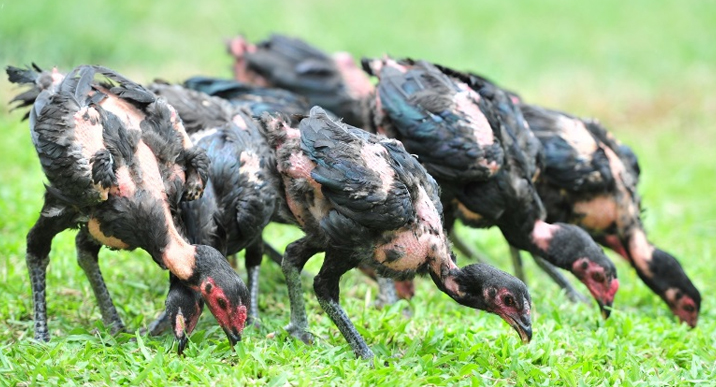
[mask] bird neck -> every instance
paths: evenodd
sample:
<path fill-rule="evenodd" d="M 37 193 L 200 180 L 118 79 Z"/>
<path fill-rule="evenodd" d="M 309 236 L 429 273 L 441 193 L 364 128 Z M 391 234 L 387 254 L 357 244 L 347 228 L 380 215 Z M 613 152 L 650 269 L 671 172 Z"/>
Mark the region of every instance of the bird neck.
<path fill-rule="evenodd" d="M 647 239 L 645 232 L 640 229 L 634 229 L 628 236 L 623 244 L 629 259 L 635 269 L 639 272 L 649 277 L 653 277 L 650 268 L 655 248 Z"/>
<path fill-rule="evenodd" d="M 193 276 L 197 258 L 196 253 L 196 247 L 190 244 L 179 235 L 178 231 L 172 227 L 169 231 L 168 243 L 161 253 L 162 261 L 169 271 L 181 280 L 187 280 Z"/>
<path fill-rule="evenodd" d="M 563 241 L 563 234 L 560 226 L 548 223 L 541 220 L 537 220 L 534 225 L 531 235 L 529 251 L 544 258 L 555 266 L 565 269 L 570 269 L 574 259 L 569 259 L 569 254 L 564 254 L 562 247 L 563 242 L 566 243 L 569 241 Z"/>
<path fill-rule="evenodd" d="M 464 296 L 464 295 L 460 289 L 459 283 L 462 272 L 460 268 L 456 266 L 452 260 L 448 259 L 444 262 L 437 262 L 438 260 L 433 261 L 435 262 L 430 267 L 430 274 L 433 281 L 440 290 L 448 295 L 452 298 L 457 301 Z"/>

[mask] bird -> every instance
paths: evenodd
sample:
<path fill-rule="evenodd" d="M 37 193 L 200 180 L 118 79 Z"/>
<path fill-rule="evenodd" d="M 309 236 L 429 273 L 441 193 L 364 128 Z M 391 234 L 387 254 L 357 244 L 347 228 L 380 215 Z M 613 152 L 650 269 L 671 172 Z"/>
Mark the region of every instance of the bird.
<path fill-rule="evenodd" d="M 205 93 L 211 96 L 218 97 L 226 100 L 235 106 L 244 107 L 250 110 L 252 116 L 259 117 L 265 112 L 273 114 L 282 114 L 286 119 L 291 120 L 293 116 L 307 115 L 311 107 L 307 98 L 287 90 L 273 87 L 260 87 L 229 79 L 214 78 L 205 76 L 195 76 L 183 81 L 183 87 Z"/>
<path fill-rule="evenodd" d="M 265 86 L 269 85 L 282 87 L 308 97 L 312 102 L 334 111 L 348 123 L 371 131 L 370 106 L 375 88 L 365 74 L 360 71 L 351 55 L 345 52 L 338 52 L 330 55 L 298 38 L 274 34 L 264 41 L 257 44 L 250 44 L 244 37 L 240 36 L 228 42 L 228 50 L 235 59 L 234 70 L 235 78 L 249 84 Z M 395 291 L 390 289 L 391 282 L 378 278 L 373 270 L 364 266 L 360 270 L 379 282 L 379 296 L 381 304 L 394 302 L 398 298 L 410 298 L 414 293 L 414 287 L 411 281 L 394 282 Z M 563 288 L 570 299 L 582 301 L 586 300 L 557 269 L 540 257 L 535 256 L 535 260 L 542 269 Z M 469 257 L 482 261 L 487 260 L 462 240 L 452 231 L 449 236 L 457 249 Z M 518 278 L 525 280 L 518 250 L 511 249 L 513 261 Z M 214 95 L 224 93 L 221 86 L 213 85 L 200 89 Z M 350 109 L 344 109 L 344 101 L 349 101 Z M 532 144 L 539 146 L 539 142 L 535 140 Z M 199 79 L 197 89 L 202 86 Z"/>
<path fill-rule="evenodd" d="M 441 72 L 466 84 L 483 98 L 487 99 L 494 108 L 498 116 L 509 129 L 510 137 L 523 153 L 521 165 L 525 177 L 530 177 L 533 183 L 539 178 L 541 172 L 544 168 L 544 158 L 542 145 L 531 130 L 519 107 L 522 98 L 516 92 L 499 87 L 486 77 L 470 72 L 463 72 L 438 64 L 434 64 Z M 587 300 L 560 271 L 546 260 L 538 255 L 532 254 L 535 262 L 549 277 L 563 289 L 568 299 L 574 302 L 587 302 Z M 526 281 L 519 249 L 510 245 L 510 253 L 515 274 L 519 279 Z M 452 234 L 453 243 L 458 247 L 467 246 L 457 235 Z M 461 248 L 462 252 L 469 257 L 475 257 L 475 253 L 469 249 Z"/>
<path fill-rule="evenodd" d="M 340 52 L 330 55 L 298 38 L 273 33 L 269 38 L 255 44 L 250 43 L 242 36 L 235 37 L 227 42 L 227 49 L 234 59 L 234 76 L 236 80 L 257 86 L 282 88 L 307 97 L 311 105 L 319 105 L 351 125 L 360 127 L 364 125 L 366 108 L 362 105 L 375 87 L 348 52 Z"/>
<path fill-rule="evenodd" d="M 542 257 L 557 267 L 570 271 L 585 284 L 598 304 L 604 318 L 608 317 L 619 285 L 615 266 L 585 231 L 571 224 L 545 222 L 546 213 L 532 181 L 534 166 L 519 146 L 512 123 L 518 118 L 508 116 L 510 109 L 501 109 L 457 77 L 448 75 L 429 62 L 408 60 L 398 61 L 386 57 L 382 59 L 364 59 L 363 68 L 370 74 L 377 76 L 379 81 L 372 109 L 373 130 L 403 142 L 407 151 L 417 155 L 421 163 L 440 185 L 445 217 L 445 228 L 450 231 L 457 217 L 466 225 L 479 228 L 497 226 L 510 245 Z M 500 102 L 511 103 L 506 95 Z"/>
<path fill-rule="evenodd" d="M 310 344 L 312 336 L 308 331 L 300 274 L 306 262 L 316 253 L 325 251 L 324 262 L 314 280 L 314 291 L 321 307 L 336 325 L 357 356 L 366 359 L 374 355 L 339 303 L 339 280 L 343 274 L 362 263 L 372 265 L 383 277 L 404 279 L 428 272 L 438 288 L 463 305 L 497 314 L 516 330 L 525 343 L 531 339 L 531 300 L 528 290 L 522 281 L 493 267 L 478 263 L 458 269 L 442 226 L 442 211 L 437 184 L 415 158 L 407 153 L 400 142 L 374 135 L 330 118 L 322 108 L 315 106 L 296 128 L 291 128 L 282 118 L 264 114 L 261 119 L 262 131 L 275 155 L 277 176 L 281 179 L 284 189 L 279 197 L 290 211 L 281 215 L 300 226 L 306 236 L 287 245 L 282 265 L 288 288 L 291 308 L 290 324 L 284 328 L 292 335 Z"/>
<path fill-rule="evenodd" d="M 643 282 L 666 303 L 674 315 L 691 327 L 697 326 L 701 303 L 701 295 L 675 257 L 649 241 L 641 219 L 642 205 L 637 189 L 640 167 L 635 154 L 628 146 L 621 143 L 597 120 L 580 118 L 558 111 L 524 103 L 520 107 L 532 130 L 543 146 L 545 169 L 535 184 L 547 210 L 548 221 L 573 223 L 583 228 L 599 243 L 610 248 L 629 261 Z"/>
<path fill-rule="evenodd" d="M 155 82 L 146 87 L 153 93 L 166 99 L 175 109 L 184 122 L 191 139 L 195 146 L 206 151 L 211 165 L 208 172 L 208 180 L 203 196 L 198 199 L 181 203 L 180 214 L 186 237 L 192 243 L 212 246 L 227 257 L 245 249 L 245 258 L 251 305 L 247 314 L 251 323 L 258 323 L 259 272 L 263 253 L 262 231 L 274 215 L 278 185 L 268 167 L 272 164 L 269 150 L 250 111 L 241 107 L 235 107 L 223 99 L 177 85 Z M 158 318 L 152 325 L 152 334 L 159 334 L 163 329 L 163 319 L 177 313 L 171 308 L 178 308 L 179 304 L 170 304 L 168 295 L 166 314 Z M 178 331 L 175 319 L 169 318 L 173 330 L 180 342 L 186 341 L 191 330 Z M 175 298 L 192 290 L 181 288 L 181 283 L 170 282 L 170 293 L 179 292 Z M 200 314 L 187 315 L 193 319 L 198 319 Z M 197 323 L 192 320 L 192 327 Z"/>
<path fill-rule="evenodd" d="M 51 243 L 56 235 L 66 229 L 79 228 L 76 240 L 78 261 L 88 277 L 106 324 L 117 331 L 124 327 L 108 292 L 98 264 L 98 253 L 102 245 L 115 249 L 144 249 L 159 266 L 170 271 L 184 285 L 199 293 L 226 334 L 232 346 L 241 339 L 247 315 L 248 289 L 220 252 L 209 246 L 188 244 L 175 224 L 173 211 L 181 200 L 192 200 L 199 197 L 206 181 L 208 162 L 205 152 L 194 147 L 174 109 L 163 100 L 136 83 L 105 67 L 81 65 L 64 76 L 56 70 L 47 72 L 12 67 L 7 70 L 11 82 L 29 85 L 40 90 L 24 93 L 16 101 L 30 107 L 29 117 L 31 137 L 47 180 L 43 205 L 39 218 L 28 233 L 26 258 L 33 292 L 35 340 L 49 342 L 45 290 L 45 281 Z"/>

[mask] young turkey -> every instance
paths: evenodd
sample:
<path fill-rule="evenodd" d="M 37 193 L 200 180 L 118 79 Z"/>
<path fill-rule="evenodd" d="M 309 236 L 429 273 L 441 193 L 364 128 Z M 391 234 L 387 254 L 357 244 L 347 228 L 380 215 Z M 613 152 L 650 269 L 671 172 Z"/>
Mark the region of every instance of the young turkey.
<path fill-rule="evenodd" d="M 545 168 L 537 182 L 537 188 L 548 211 L 548 221 L 569 222 L 582 227 L 598 242 L 612 249 L 629 261 L 645 284 L 665 301 L 673 313 L 682 321 L 693 327 L 697 324 L 702 297 L 674 256 L 656 247 L 648 240 L 641 221 L 641 201 L 636 188 L 639 176 L 639 167 L 636 157 L 630 148 L 620 143 L 597 121 L 580 119 L 560 112 L 523 104 L 521 108 L 533 132 L 542 143 L 544 150 Z"/>
<path fill-rule="evenodd" d="M 33 291 L 36 340 L 49 341 L 45 295 L 45 278 L 53 236 L 68 228 L 79 228 L 76 240 L 79 263 L 88 277 L 100 307 L 104 322 L 116 329 L 124 326 L 111 300 L 98 265 L 98 252 L 102 245 L 117 249 L 145 249 L 162 268 L 168 269 L 185 286 L 199 293 L 233 344 L 238 341 L 245 324 L 248 295 L 247 288 L 217 250 L 206 245 L 192 245 L 185 240 L 174 225 L 173 212 L 182 197 L 190 199 L 200 196 L 206 177 L 207 161 L 205 153 L 193 147 L 175 110 L 162 99 L 113 71 L 99 66 L 78 66 L 65 77 L 57 72 L 47 73 L 11 68 L 7 71 L 12 82 L 29 84 L 38 90 L 20 95 L 18 101 L 32 107 L 29 116 L 32 139 L 47 180 L 45 200 L 39 219 L 28 233 L 26 258 Z M 99 73 L 106 78 L 101 82 L 94 80 Z"/>
<path fill-rule="evenodd" d="M 227 100 L 234 106 L 247 108 L 251 112 L 252 116 L 259 117 L 264 113 L 277 114 L 283 115 L 285 119 L 292 120 L 294 116 L 307 114 L 311 108 L 305 97 L 283 89 L 275 88 L 270 88 L 255 86 L 233 80 L 196 76 L 186 80 L 183 84 L 186 88 L 198 91 Z"/>
<path fill-rule="evenodd" d="M 361 264 L 372 265 L 382 276 L 402 279 L 411 278 L 417 273 L 429 273 L 438 288 L 461 304 L 500 315 L 527 341 L 531 338 L 530 295 L 521 280 L 485 264 L 474 264 L 461 269 L 456 266 L 442 224 L 442 208 L 438 194 L 438 186 L 414 157 L 407 153 L 400 142 L 376 136 L 333 120 L 319 107 L 314 107 L 309 116 L 301 121 L 297 129 L 292 128 L 279 118 L 263 115 L 262 122 L 265 135 L 276 154 L 277 171 L 285 188 L 281 195 L 291 213 L 283 214 L 302 228 L 306 236 L 287 246 L 282 265 L 288 286 L 291 305 L 291 321 L 286 330 L 307 343 L 313 339 L 308 331 L 300 275 L 305 264 L 316 252 L 325 251 L 324 263 L 314 280 L 314 290 L 321 306 L 336 325 L 358 356 L 368 359 L 374 355 L 339 304 L 339 280 L 344 273 Z"/>
<path fill-rule="evenodd" d="M 257 123 L 250 117 L 249 111 L 233 106 L 224 100 L 177 85 L 154 83 L 148 86 L 149 90 L 166 99 L 177 111 L 194 143 L 199 148 L 205 150 L 211 162 L 208 174 L 209 179 L 202 198 L 181 204 L 180 213 L 186 236 L 191 243 L 209 245 L 228 257 L 245 249 L 245 258 L 250 296 L 249 317 L 255 322 L 258 317 L 259 270 L 263 253 L 262 231 L 275 212 L 277 183 L 268 168 L 273 162 L 267 145 L 260 133 Z M 180 333 L 177 339 L 184 343 L 191 331 L 182 332 L 176 328 L 176 319 L 170 319 L 175 334 Z M 186 294 L 191 289 L 180 289 L 181 283 L 172 281 L 170 293 Z M 162 329 L 164 315 L 153 326 L 152 333 L 159 333 Z M 191 314 L 192 322 L 186 326 L 194 326 L 200 314 Z M 168 297 L 167 306 L 167 315 L 176 314 L 169 302 Z"/>
<path fill-rule="evenodd" d="M 402 140 L 407 151 L 417 155 L 420 161 L 441 186 L 446 229 L 451 229 L 456 217 L 471 227 L 498 227 L 510 245 L 542 257 L 554 265 L 570 271 L 586 285 L 599 305 L 604 317 L 608 317 L 618 285 L 615 267 L 605 254 L 583 230 L 571 224 L 545 222 L 546 213 L 532 181 L 535 167 L 519 146 L 518 138 L 510 121 L 517 121 L 519 117 L 509 117 L 509 109 L 501 110 L 458 78 L 449 76 L 432 64 L 422 61 L 396 61 L 387 58 L 382 60 L 364 61 L 364 69 L 380 78 L 373 108 L 373 118 L 377 132 Z M 500 102 L 511 103 L 508 98 L 504 97 Z"/>
<path fill-rule="evenodd" d="M 264 87 L 276 87 L 288 90 L 308 98 L 311 105 L 318 105 L 330 111 L 350 125 L 361 127 L 364 125 L 366 110 L 364 104 L 374 87 L 368 78 L 356 64 L 351 55 L 345 52 L 337 53 L 331 56 L 299 39 L 276 34 L 255 45 L 246 41 L 241 35 L 228 42 L 228 51 L 235 59 L 234 70 L 235 80 Z"/>

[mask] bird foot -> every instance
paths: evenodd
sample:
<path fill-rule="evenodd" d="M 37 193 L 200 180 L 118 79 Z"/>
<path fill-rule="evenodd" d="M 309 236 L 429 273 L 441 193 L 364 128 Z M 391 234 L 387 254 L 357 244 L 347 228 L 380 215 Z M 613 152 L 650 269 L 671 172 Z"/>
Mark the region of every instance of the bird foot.
<path fill-rule="evenodd" d="M 50 341 L 50 337 L 49 332 L 45 331 L 46 332 L 35 333 L 34 338 L 36 341 L 41 342 L 48 342 Z"/>
<path fill-rule="evenodd" d="M 114 336 L 118 334 L 126 331 L 125 327 L 123 323 L 119 322 L 120 323 L 112 323 L 110 327 L 110 334 Z"/>
<path fill-rule="evenodd" d="M 573 289 L 571 290 L 565 290 L 566 296 L 569 300 L 570 302 L 575 303 L 580 303 L 591 304 L 591 303 L 590 299 L 581 293 Z"/>
<path fill-rule="evenodd" d="M 247 320 L 246 325 L 249 326 L 253 327 L 254 329 L 258 329 L 261 327 L 260 320 L 258 317 L 255 317 L 250 315 Z"/>
<path fill-rule="evenodd" d="M 294 327 L 292 323 L 283 328 L 292 336 L 300 340 L 306 344 L 312 345 L 314 341 L 314 335 L 307 331 L 302 328 Z"/>
<path fill-rule="evenodd" d="M 197 199 L 202 196 L 204 187 L 199 176 L 191 175 L 187 180 L 185 185 L 184 200 L 188 201 L 192 201 Z"/>
<path fill-rule="evenodd" d="M 147 328 L 148 333 L 152 336 L 157 336 L 168 330 L 170 327 L 170 321 L 165 312 L 161 312 L 163 313 L 155 319 L 155 320 L 151 322 Z"/>

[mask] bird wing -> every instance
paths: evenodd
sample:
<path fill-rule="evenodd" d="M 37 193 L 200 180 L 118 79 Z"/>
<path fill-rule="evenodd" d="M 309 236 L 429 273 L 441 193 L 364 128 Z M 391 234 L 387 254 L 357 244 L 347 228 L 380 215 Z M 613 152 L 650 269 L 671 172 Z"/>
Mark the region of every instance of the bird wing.
<path fill-rule="evenodd" d="M 331 57 L 300 39 L 274 34 L 268 39 L 257 44 L 257 51 L 245 54 L 249 68 L 264 76 L 272 85 L 294 91 L 300 94 L 314 97 L 320 94 L 332 92 L 340 83 L 340 75 Z"/>
<path fill-rule="evenodd" d="M 218 127 L 222 126 L 231 121 L 234 108 L 226 101 L 220 98 L 212 97 L 202 92 L 197 91 L 178 85 L 172 85 L 156 81 L 147 88 L 157 95 L 165 98 L 170 105 L 174 107 L 181 118 L 186 131 L 190 134 L 205 129 Z"/>
<path fill-rule="evenodd" d="M 272 114 L 279 114 L 289 121 L 294 115 L 306 115 L 310 108 L 307 98 L 283 89 L 259 87 L 236 81 L 205 77 L 193 77 L 184 82 L 185 87 L 228 100 L 232 105 L 248 108 L 254 117 L 259 117 L 265 112 Z"/>
<path fill-rule="evenodd" d="M 575 192 L 604 192 L 614 187 L 614 177 L 611 170 L 608 157 L 599 142 L 590 132 L 582 121 L 567 114 L 530 105 L 522 104 L 521 108 L 530 128 L 542 144 L 544 152 L 545 172 L 544 176 L 547 181 L 559 187 Z"/>
<path fill-rule="evenodd" d="M 309 117 L 301 121 L 299 128 L 301 132 L 301 149 L 317 165 L 310 174 L 320 184 L 323 195 L 328 199 L 339 214 L 367 228 L 378 231 L 394 230 L 403 227 L 415 219 L 415 211 L 411 198 L 415 193 L 416 188 L 396 170 L 391 162 L 390 153 L 397 151 L 397 146 L 389 150 L 375 140 L 371 140 L 371 135 L 356 128 L 350 128 L 329 119 L 321 108 L 313 108 Z"/>
<path fill-rule="evenodd" d="M 501 167 L 503 160 L 502 148 L 494 132 L 497 126 L 495 118 L 488 110 L 485 101 L 467 87 L 462 88 L 433 65 L 423 62 L 416 62 L 415 66 L 410 67 L 405 71 L 390 65 L 384 65 L 381 70 L 378 92 L 382 108 L 390 118 L 390 124 L 399 134 L 398 138 L 402 141 L 408 151 L 418 155 L 421 162 L 432 175 L 439 179 L 458 180 L 486 180 Z"/>

